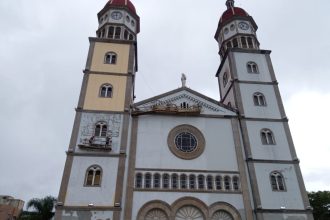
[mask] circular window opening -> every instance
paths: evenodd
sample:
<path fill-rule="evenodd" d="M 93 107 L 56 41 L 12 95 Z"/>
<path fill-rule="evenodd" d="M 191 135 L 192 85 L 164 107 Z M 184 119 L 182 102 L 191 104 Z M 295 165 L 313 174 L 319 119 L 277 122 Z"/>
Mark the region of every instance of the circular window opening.
<path fill-rule="evenodd" d="M 176 156 L 182 159 L 189 160 L 194 159 L 198 157 L 203 153 L 205 146 L 205 140 L 203 134 L 197 128 L 190 125 L 179 125 L 171 130 L 169 133 L 168 138 L 167 140 L 170 151 Z"/>
<path fill-rule="evenodd" d="M 175 139 L 175 142 L 177 149 L 182 151 L 183 152 L 192 152 L 196 149 L 197 145 L 197 141 L 196 137 L 192 134 L 188 132 L 183 132 L 179 134 L 178 134 Z"/>

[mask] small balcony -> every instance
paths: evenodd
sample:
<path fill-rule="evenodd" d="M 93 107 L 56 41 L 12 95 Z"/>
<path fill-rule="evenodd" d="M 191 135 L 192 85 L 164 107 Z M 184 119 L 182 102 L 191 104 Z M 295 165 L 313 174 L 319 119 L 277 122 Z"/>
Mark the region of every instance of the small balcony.
<path fill-rule="evenodd" d="M 98 137 L 92 136 L 92 137 L 84 139 L 82 143 L 78 145 L 79 147 L 80 148 L 86 150 L 96 150 L 107 151 L 111 151 L 112 149 L 112 141 L 111 137 L 108 136 L 104 137 Z"/>

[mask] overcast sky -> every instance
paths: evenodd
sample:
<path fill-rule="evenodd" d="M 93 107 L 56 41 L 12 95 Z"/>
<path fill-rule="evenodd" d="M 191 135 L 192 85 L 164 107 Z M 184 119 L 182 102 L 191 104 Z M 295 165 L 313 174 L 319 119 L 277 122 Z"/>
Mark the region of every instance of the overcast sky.
<path fill-rule="evenodd" d="M 0 101 L 1 105 L 0 124 L 0 166 L 1 170 L 0 185 L 0 194 L 10 195 L 27 201 L 32 198 L 48 195 L 57 196 L 59 189 L 75 112 L 89 45 L 88 36 L 94 36 L 97 28 L 97 14 L 105 4 L 107 0 L 0 0 Z M 236 6 L 243 7 L 255 20 L 259 27 L 257 34 L 262 48 L 272 50 L 272 59 L 298 155 L 301 161 L 301 166 L 307 190 L 330 190 L 330 165 L 329 161 L 330 149 L 329 137 L 330 88 L 329 84 L 330 78 L 330 25 L 329 0 L 248 0 L 236 0 Z M 139 70 L 137 74 L 136 93 L 137 101 L 180 87 L 181 72 L 188 76 L 187 84 L 191 88 L 219 101 L 219 92 L 215 74 L 220 62 L 217 43 L 213 38 L 219 18 L 225 9 L 225 0 L 133 0 L 141 20 L 141 32 L 138 37 Z"/>

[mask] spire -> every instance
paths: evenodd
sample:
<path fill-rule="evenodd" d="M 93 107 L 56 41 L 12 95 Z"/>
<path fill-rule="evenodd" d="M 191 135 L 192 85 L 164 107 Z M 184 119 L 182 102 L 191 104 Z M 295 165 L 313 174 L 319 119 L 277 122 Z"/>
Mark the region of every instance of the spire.
<path fill-rule="evenodd" d="M 234 0 L 227 0 L 226 3 L 227 8 L 229 9 L 234 7 Z"/>

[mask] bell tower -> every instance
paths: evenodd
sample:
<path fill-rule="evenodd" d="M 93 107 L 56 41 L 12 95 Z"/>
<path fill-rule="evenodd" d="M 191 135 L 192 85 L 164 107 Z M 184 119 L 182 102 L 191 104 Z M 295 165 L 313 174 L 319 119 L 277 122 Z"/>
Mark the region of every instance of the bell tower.
<path fill-rule="evenodd" d="M 249 186 L 252 197 L 252 203 L 254 218 L 258 220 L 281 219 L 313 219 L 299 165 L 299 160 L 296 154 L 281 96 L 270 56 L 271 51 L 261 49 L 256 33 L 258 28 L 254 20 L 244 9 L 234 6 L 234 0 L 226 0 L 227 9 L 221 16 L 215 36 L 219 46 L 219 52 L 221 63 L 216 75 L 218 79 L 221 101 L 224 104 L 237 110 L 238 118 L 237 126 L 241 131 L 241 137 L 243 144 L 243 151 L 245 155 L 245 165 L 249 178 Z"/>
<path fill-rule="evenodd" d="M 79 99 L 65 166 L 57 203 L 55 219 L 103 219 L 120 220 L 124 201 L 124 187 L 127 158 L 127 148 L 130 137 L 129 129 L 130 125 L 130 109 L 134 99 L 135 74 L 137 70 L 137 35 L 140 30 L 140 22 L 134 6 L 129 0 L 110 0 L 98 14 L 99 25 L 95 37 L 89 37 L 90 45 Z"/>

